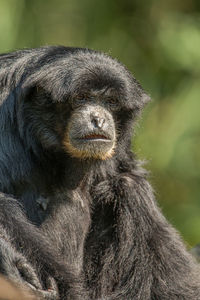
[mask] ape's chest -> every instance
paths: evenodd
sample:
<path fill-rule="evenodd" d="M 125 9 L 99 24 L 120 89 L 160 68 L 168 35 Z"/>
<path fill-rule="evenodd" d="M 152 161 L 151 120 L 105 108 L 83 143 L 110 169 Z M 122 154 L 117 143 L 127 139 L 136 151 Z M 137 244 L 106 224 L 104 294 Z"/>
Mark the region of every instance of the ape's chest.
<path fill-rule="evenodd" d="M 18 198 L 23 207 L 23 209 L 27 217 L 31 222 L 37 226 L 39 226 L 43 223 L 46 218 L 48 214 L 48 203 L 49 201 L 47 197 L 44 197 L 35 192 L 31 190 L 25 192 L 19 197 Z"/>

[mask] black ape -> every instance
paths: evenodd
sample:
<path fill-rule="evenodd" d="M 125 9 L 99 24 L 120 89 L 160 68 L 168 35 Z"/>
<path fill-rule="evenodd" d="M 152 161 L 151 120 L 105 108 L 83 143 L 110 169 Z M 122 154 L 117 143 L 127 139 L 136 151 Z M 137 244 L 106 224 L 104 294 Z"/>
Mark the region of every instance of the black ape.
<path fill-rule="evenodd" d="M 0 87 L 1 91 L 0 106 L 0 208 L 0 272 L 16 282 L 29 287 L 40 297 L 47 299 L 62 299 L 145 300 L 200 299 L 200 271 L 190 255 L 186 251 L 178 234 L 167 222 L 157 206 L 151 188 L 146 179 L 146 173 L 130 150 L 133 125 L 143 106 L 149 99 L 139 84 L 120 63 L 101 53 L 86 49 L 58 47 L 45 47 L 37 49 L 25 50 L 0 56 Z"/>

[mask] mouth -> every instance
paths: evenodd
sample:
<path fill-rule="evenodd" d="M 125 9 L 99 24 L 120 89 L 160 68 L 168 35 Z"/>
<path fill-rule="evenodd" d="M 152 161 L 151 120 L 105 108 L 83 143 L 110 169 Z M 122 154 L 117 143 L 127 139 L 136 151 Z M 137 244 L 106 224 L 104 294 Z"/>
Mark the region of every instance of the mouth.
<path fill-rule="evenodd" d="M 90 133 L 92 134 L 88 134 L 80 138 L 80 140 L 93 141 L 93 140 L 98 141 L 98 140 L 103 141 L 101 140 L 107 141 L 111 141 L 111 139 L 107 136 L 102 134 L 98 134 Z"/>
<path fill-rule="evenodd" d="M 71 136 L 73 137 L 68 136 L 64 145 L 68 153 L 73 157 L 84 159 L 88 158 L 91 159 L 104 160 L 111 157 L 114 153 L 115 143 L 115 136 L 106 132 L 99 132 L 91 131 L 93 132 L 88 132 L 83 135 L 76 136 L 76 137 Z"/>

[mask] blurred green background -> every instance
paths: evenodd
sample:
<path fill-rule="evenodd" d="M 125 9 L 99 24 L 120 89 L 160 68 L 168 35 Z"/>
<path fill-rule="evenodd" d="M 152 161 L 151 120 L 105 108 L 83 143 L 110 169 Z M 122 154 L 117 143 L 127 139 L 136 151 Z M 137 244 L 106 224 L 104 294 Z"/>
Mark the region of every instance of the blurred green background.
<path fill-rule="evenodd" d="M 133 142 L 136 151 L 141 159 L 146 158 L 148 162 L 146 166 L 151 172 L 150 179 L 155 189 L 159 204 L 167 217 L 178 229 L 190 247 L 200 241 L 200 79 L 200 0 L 101 0 L 97 1 L 91 0 L 0 0 L 0 51 L 4 52 L 22 48 L 53 44 L 88 47 L 106 52 L 122 61 L 132 72 L 151 96 L 153 101 L 145 110 L 143 117 L 136 131 L 136 135 Z"/>

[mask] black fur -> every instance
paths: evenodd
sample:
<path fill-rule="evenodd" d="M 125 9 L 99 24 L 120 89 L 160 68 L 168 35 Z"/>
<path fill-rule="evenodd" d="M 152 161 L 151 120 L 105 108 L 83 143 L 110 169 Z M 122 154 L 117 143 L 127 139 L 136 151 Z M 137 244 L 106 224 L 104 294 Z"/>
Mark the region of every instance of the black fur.
<path fill-rule="evenodd" d="M 44 48 L 26 50 L 0 55 L 0 87 L 1 91 L 0 106 L 0 207 L 0 272 L 17 282 L 22 282 L 35 290 L 37 295 L 46 299 L 57 299 L 59 290 L 60 299 L 143 300 L 200 299 L 200 274 L 199 268 L 185 248 L 178 234 L 167 222 L 157 206 L 152 189 L 146 179 L 146 173 L 130 150 L 133 125 L 143 106 L 149 99 L 140 86 L 124 66 L 106 55 L 86 49 L 59 47 L 42 47 Z M 117 101 L 117 109 L 105 108 L 112 114 L 115 124 L 117 135 L 115 154 L 106 160 L 73 158 L 63 149 L 62 139 L 74 109 L 73 102 L 75 96 L 92 91 L 97 94 L 93 105 L 105 105 L 98 100 L 103 90 L 108 91 Z"/>

